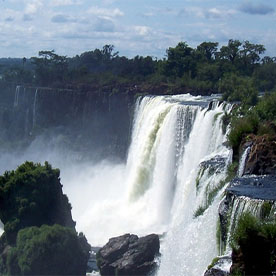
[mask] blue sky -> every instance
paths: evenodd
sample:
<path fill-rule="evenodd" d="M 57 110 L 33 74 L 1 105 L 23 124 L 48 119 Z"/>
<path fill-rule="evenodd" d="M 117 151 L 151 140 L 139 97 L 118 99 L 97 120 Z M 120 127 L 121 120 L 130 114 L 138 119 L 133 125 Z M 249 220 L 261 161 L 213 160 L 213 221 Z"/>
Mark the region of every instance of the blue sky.
<path fill-rule="evenodd" d="M 219 42 L 221 46 L 226 44 L 229 39 L 249 40 L 251 42 L 265 45 L 267 55 L 276 56 L 276 0 L 219 0 L 215 1 L 201 0 L 91 0 L 0 0 L 0 57 L 26 57 L 37 56 L 39 50 L 54 50 L 61 55 L 73 56 L 97 48 L 101 48 L 106 44 L 113 44 L 120 55 L 131 57 L 136 55 L 151 56 L 161 58 L 165 56 L 167 48 L 176 46 L 178 42 L 185 41 L 194 48 L 203 41 L 214 41 Z"/>

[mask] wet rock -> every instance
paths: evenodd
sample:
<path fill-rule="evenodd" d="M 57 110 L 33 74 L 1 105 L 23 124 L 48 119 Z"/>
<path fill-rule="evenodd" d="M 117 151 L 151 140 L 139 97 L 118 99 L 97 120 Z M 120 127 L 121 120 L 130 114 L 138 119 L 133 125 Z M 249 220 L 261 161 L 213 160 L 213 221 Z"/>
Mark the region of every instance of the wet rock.
<path fill-rule="evenodd" d="M 276 136 L 270 136 L 266 135 L 260 136 L 250 135 L 247 139 L 248 141 L 243 145 L 250 145 L 251 149 L 247 160 L 245 166 L 244 174 L 250 175 L 251 174 L 259 175 L 270 174 L 276 174 Z"/>
<path fill-rule="evenodd" d="M 245 196 L 253 199 L 270 200 L 276 200 L 276 175 L 264 175 L 262 176 L 253 175 L 249 176 L 246 176 L 234 178 L 231 182 L 229 186 L 226 190 L 226 193 L 228 193 L 228 196 L 234 195 L 237 196 Z"/>
<path fill-rule="evenodd" d="M 227 256 L 225 256 L 218 257 L 217 261 L 214 264 L 214 265 L 205 272 L 204 276 L 227 276 L 229 275 L 229 271 L 232 263 L 231 256 L 226 255 Z"/>
<path fill-rule="evenodd" d="M 155 257 L 159 254 L 160 244 L 158 235 L 154 234 L 139 238 L 137 235 L 125 234 L 125 235 L 113 238 L 111 238 L 107 244 L 102 248 L 101 248 L 97 254 L 97 262 L 100 272 L 102 276 L 109 275 L 129 275 L 127 276 L 136 275 L 148 275 L 155 270 L 156 266 Z"/>
<path fill-rule="evenodd" d="M 204 275 L 205 276 L 227 276 L 230 274 L 227 272 L 223 271 L 220 269 L 214 268 L 210 268 L 212 269 L 207 270 Z"/>
<path fill-rule="evenodd" d="M 219 173 L 225 168 L 226 160 L 227 162 L 226 158 L 225 158 L 221 156 L 214 156 L 214 157 L 206 161 L 204 161 L 200 163 L 200 167 L 205 170 L 208 169 L 210 174 L 217 173 Z"/>

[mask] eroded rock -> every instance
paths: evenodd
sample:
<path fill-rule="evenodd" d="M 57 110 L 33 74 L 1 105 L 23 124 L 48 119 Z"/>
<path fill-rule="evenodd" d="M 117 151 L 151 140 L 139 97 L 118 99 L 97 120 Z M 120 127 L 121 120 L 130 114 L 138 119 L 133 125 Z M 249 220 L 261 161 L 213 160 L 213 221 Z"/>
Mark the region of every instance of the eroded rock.
<path fill-rule="evenodd" d="M 251 148 L 245 165 L 244 174 L 252 174 L 259 175 L 272 174 L 276 174 L 276 136 L 270 136 L 266 135 L 260 136 L 251 135 L 247 138 L 251 144 Z"/>

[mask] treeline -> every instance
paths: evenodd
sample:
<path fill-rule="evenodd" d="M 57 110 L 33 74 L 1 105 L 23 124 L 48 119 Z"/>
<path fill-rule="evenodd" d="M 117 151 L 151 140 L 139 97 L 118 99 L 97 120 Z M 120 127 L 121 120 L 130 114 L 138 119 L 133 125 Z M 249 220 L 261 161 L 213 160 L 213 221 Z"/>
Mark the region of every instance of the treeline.
<path fill-rule="evenodd" d="M 219 48 L 219 42 L 203 42 L 195 48 L 190 47 L 186 42 L 179 42 L 176 47 L 171 47 L 167 49 L 165 58 L 161 59 L 139 56 L 132 58 L 121 56 L 115 50 L 113 45 L 105 45 L 103 48 L 85 52 L 72 58 L 58 55 L 54 50 L 48 51 L 40 51 L 37 56 L 29 59 L 24 58 L 20 61 L 12 59 L 0 59 L 0 68 L 1 80 L 6 81 L 40 86 L 63 87 L 69 84 L 76 85 L 81 83 L 97 85 L 115 85 L 122 84 L 133 85 L 150 84 L 159 85 L 163 83 L 173 87 L 180 87 L 205 91 L 219 92 L 222 87 L 220 82 L 238 77 L 246 82 L 250 82 L 259 91 L 270 91 L 276 88 L 276 57 L 265 56 L 265 46 L 258 44 L 253 44 L 248 41 L 242 41 L 230 39 L 227 45 Z"/>

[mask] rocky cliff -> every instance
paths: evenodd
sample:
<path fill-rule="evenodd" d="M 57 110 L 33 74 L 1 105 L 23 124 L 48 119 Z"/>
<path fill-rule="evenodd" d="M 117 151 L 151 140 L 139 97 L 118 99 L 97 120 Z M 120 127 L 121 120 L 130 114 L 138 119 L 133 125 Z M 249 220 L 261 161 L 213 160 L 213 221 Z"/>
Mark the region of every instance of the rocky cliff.
<path fill-rule="evenodd" d="M 89 87 L 82 87 L 77 90 L 69 89 L 52 89 L 41 87 L 17 86 L 2 83 L 0 89 L 1 104 L 0 105 L 0 125 L 1 133 L 0 137 L 3 147 L 9 148 L 20 147 L 28 145 L 38 137 L 44 137 L 44 140 L 59 139 L 60 147 L 70 148 L 87 156 L 102 157 L 109 155 L 114 155 L 124 159 L 127 150 L 134 103 L 134 98 L 128 93 L 118 93 L 110 88 L 94 90 Z"/>

